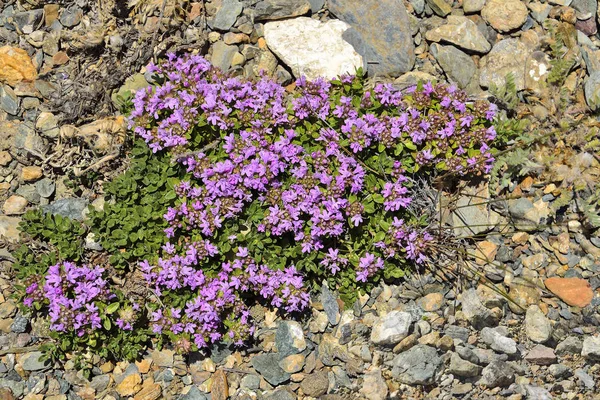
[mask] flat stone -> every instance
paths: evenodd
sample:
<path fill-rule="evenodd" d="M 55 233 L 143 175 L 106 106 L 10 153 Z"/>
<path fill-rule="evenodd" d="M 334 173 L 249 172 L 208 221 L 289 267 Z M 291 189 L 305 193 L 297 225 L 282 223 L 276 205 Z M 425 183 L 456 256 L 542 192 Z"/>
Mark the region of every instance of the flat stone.
<path fill-rule="evenodd" d="M 524 385 L 525 391 L 528 399 L 545 400 L 553 400 L 553 397 L 550 392 L 548 392 L 545 388 L 537 386 L 531 385 Z"/>
<path fill-rule="evenodd" d="M 556 354 L 560 356 L 569 355 L 579 354 L 583 351 L 583 346 L 582 342 L 578 338 L 573 336 L 569 336 L 559 343 L 556 347 Z"/>
<path fill-rule="evenodd" d="M 444 304 L 445 299 L 442 293 L 436 292 L 428 294 L 423 297 L 419 298 L 416 302 L 423 310 L 427 312 L 431 312 L 439 310 Z"/>
<path fill-rule="evenodd" d="M 481 12 L 482 17 L 495 29 L 500 32 L 509 32 L 520 28 L 525 22 L 527 20 L 528 12 L 526 4 L 519 0 L 487 0 L 487 1 Z"/>
<path fill-rule="evenodd" d="M 214 17 L 208 21 L 208 25 L 213 29 L 224 31 L 228 31 L 233 25 L 242 11 L 243 7 L 242 3 L 236 0 L 224 0 L 221 4 Z"/>
<path fill-rule="evenodd" d="M 594 389 L 595 385 L 594 379 L 587 373 L 582 369 L 577 369 L 574 374 L 577 379 L 582 383 L 585 388 L 589 390 Z"/>
<path fill-rule="evenodd" d="M 11 195 L 5 202 L 2 208 L 5 215 L 16 215 L 24 213 L 25 209 L 28 205 L 28 201 L 23 197 L 16 195 Z"/>
<path fill-rule="evenodd" d="M 514 302 L 508 302 L 509 308 L 514 312 L 520 314 L 524 313 L 530 305 L 537 305 L 540 301 L 542 292 L 535 282 L 530 279 L 526 279 L 517 277 L 509 285 L 509 294 Z"/>
<path fill-rule="evenodd" d="M 22 168 L 21 175 L 22 179 L 26 182 L 36 181 L 37 180 L 43 176 L 43 171 L 41 167 L 37 166 L 27 166 Z"/>
<path fill-rule="evenodd" d="M 46 206 L 42 207 L 43 211 L 55 215 L 57 214 L 71 219 L 78 220 L 83 220 L 85 212 L 89 204 L 87 200 L 79 198 L 68 198 L 66 199 L 60 199 L 53 202 Z"/>
<path fill-rule="evenodd" d="M 439 357 L 435 348 L 425 345 L 419 344 L 396 356 L 393 361 L 392 376 L 402 383 L 412 385 L 428 385 L 433 383 L 441 368 L 443 360 Z"/>
<path fill-rule="evenodd" d="M 180 396 L 180 400 L 207 400 L 207 397 L 195 386 L 191 386 L 190 390 L 185 394 Z"/>
<path fill-rule="evenodd" d="M 517 39 L 504 39 L 495 44 L 489 53 L 481 59 L 480 64 L 481 73 L 480 76 L 480 85 L 486 88 L 493 84 L 499 87 L 505 85 L 506 76 L 510 73 L 514 76 L 515 85 L 517 90 L 523 90 L 525 86 L 525 63 L 529 54 L 527 46 Z"/>
<path fill-rule="evenodd" d="M 462 310 L 465 316 L 475 329 L 480 330 L 486 327 L 496 326 L 498 323 L 498 318 L 486 307 L 482 303 L 475 289 L 470 289 L 462 293 Z"/>
<path fill-rule="evenodd" d="M 295 77 L 305 76 L 308 80 L 313 80 L 319 77 L 334 78 L 345 73 L 354 74 L 357 68 L 363 68 L 363 59 L 351 45 L 342 38 L 343 33 L 349 29 L 350 25 L 338 20 L 331 20 L 325 23 L 306 17 L 301 17 L 293 19 L 269 22 L 264 25 L 265 39 L 269 49 L 279 57 L 292 71 Z"/>
<path fill-rule="evenodd" d="M 69 7 L 64 9 L 59 19 L 60 23 L 64 26 L 68 28 L 74 27 L 80 23 L 82 19 L 83 15 L 83 10 L 78 7 Z"/>
<path fill-rule="evenodd" d="M 460 377 L 475 377 L 481 375 L 482 368 L 476 364 L 470 362 L 461 358 L 457 353 L 451 353 L 450 364 L 446 372 Z"/>
<path fill-rule="evenodd" d="M 407 336 L 413 319 L 409 313 L 395 310 L 380 318 L 373 324 L 370 339 L 373 343 L 379 345 L 394 345 L 398 343 Z"/>
<path fill-rule="evenodd" d="M 370 75 L 398 76 L 411 70 L 415 61 L 414 47 L 408 15 L 403 0 L 364 0 L 360 1 L 348 0 L 329 0 L 328 5 L 329 11 L 341 20 L 350 25 L 353 29 L 344 32 L 343 37 L 346 41 L 353 45 L 356 50 L 362 57 Z"/>
<path fill-rule="evenodd" d="M 12 217 L 0 215 L 0 238 L 4 239 L 12 243 L 18 242 L 19 238 L 20 232 L 18 228 L 21 219 L 17 217 Z"/>
<path fill-rule="evenodd" d="M 51 365 L 50 361 L 46 360 L 44 361 L 40 361 L 40 357 L 42 357 L 43 353 L 39 351 L 34 351 L 36 352 L 27 353 L 22 356 L 19 361 L 24 371 L 38 371 L 48 369 Z"/>
<path fill-rule="evenodd" d="M 445 17 L 446 16 L 452 11 L 451 2 L 444 0 L 426 0 L 427 4 L 434 12 L 436 14 L 441 17 Z"/>
<path fill-rule="evenodd" d="M 432 53 L 448 78 L 451 83 L 456 83 L 459 88 L 463 89 L 467 87 L 473 77 L 476 73 L 477 69 L 471 57 L 453 46 L 441 46 L 437 44 L 432 44 L 431 49 Z"/>
<path fill-rule="evenodd" d="M 585 338 L 583 342 L 583 346 L 581 351 L 581 355 L 587 359 L 595 361 L 600 361 L 600 337 L 590 337 Z"/>
<path fill-rule="evenodd" d="M 592 111 L 597 111 L 600 107 L 600 71 L 593 71 L 587 79 L 584 85 L 584 91 L 586 102 Z"/>
<path fill-rule="evenodd" d="M 130 396 L 134 395 L 139 392 L 142 388 L 142 379 L 140 374 L 136 373 L 128 376 L 120 383 L 116 387 L 117 392 L 122 396 Z"/>
<path fill-rule="evenodd" d="M 319 298 L 323 306 L 324 311 L 330 324 L 334 326 L 338 324 L 341 316 L 340 313 L 339 305 L 336 298 L 329 288 L 325 285 L 322 285 L 321 290 L 320 296 Z"/>
<path fill-rule="evenodd" d="M 514 382 L 515 378 L 514 372 L 510 366 L 506 363 L 502 361 L 491 361 L 482 371 L 482 377 L 479 382 L 482 385 L 488 388 L 505 387 L 509 386 Z"/>
<path fill-rule="evenodd" d="M 174 354 L 175 354 L 173 350 L 164 349 L 162 350 L 156 350 L 151 352 L 151 357 L 154 364 L 160 367 L 172 367 L 174 360 Z"/>
<path fill-rule="evenodd" d="M 22 81 L 34 81 L 37 77 L 37 71 L 26 51 L 19 48 L 8 46 L 0 47 L 0 83 L 6 83 L 13 86 Z"/>
<path fill-rule="evenodd" d="M 305 364 L 305 356 L 302 354 L 293 354 L 283 358 L 279 363 L 279 366 L 286 372 L 292 374 L 301 371 Z"/>
<path fill-rule="evenodd" d="M 302 326 L 297 321 L 282 321 L 278 326 L 275 337 L 275 341 L 278 353 L 281 359 L 290 355 L 300 353 L 307 347 L 303 332 Z"/>
<path fill-rule="evenodd" d="M 537 345 L 529 351 L 525 357 L 526 361 L 539 365 L 550 365 L 556 362 L 557 358 L 555 354 L 553 349 L 542 345 Z"/>
<path fill-rule="evenodd" d="M 448 16 L 446 24 L 433 29 L 426 32 L 425 37 L 428 41 L 439 42 L 445 42 L 453 44 L 465 50 L 471 51 L 484 54 L 491 50 L 491 45 L 477 27 L 477 25 L 467 17 L 450 15 L 452 16 Z"/>
<path fill-rule="evenodd" d="M 375 367 L 364 373 L 362 388 L 361 386 L 360 393 L 366 398 L 372 400 L 383 400 L 387 399 L 388 392 L 389 390 L 386 383 L 385 379 L 383 377 L 380 369 Z"/>
<path fill-rule="evenodd" d="M 579 278 L 569 278 L 553 277 L 545 280 L 544 283 L 547 289 L 569 305 L 583 308 L 590 304 L 594 295 L 592 288 L 587 280 Z"/>
<path fill-rule="evenodd" d="M 266 379 L 271 385 L 276 386 L 289 380 L 291 375 L 283 370 L 279 365 L 279 361 L 280 359 L 278 354 L 260 354 L 251 358 L 251 363 L 254 369 Z"/>
<path fill-rule="evenodd" d="M 211 400 L 227 400 L 229 397 L 229 390 L 227 378 L 226 374 L 223 370 L 219 369 L 214 373 L 212 377 L 211 394 Z"/>
<path fill-rule="evenodd" d="M 545 343 L 552 337 L 552 326 L 550 320 L 548 319 L 537 305 L 531 305 L 527 310 L 525 318 L 525 331 L 528 338 L 534 342 L 539 343 Z"/>
<path fill-rule="evenodd" d="M 237 52 L 238 48 L 234 45 L 228 45 L 221 41 L 215 42 L 212 47 L 211 64 L 225 72 L 229 70 L 232 66 L 233 58 Z"/>
<path fill-rule="evenodd" d="M 512 339 L 505 336 L 499 333 L 497 329 L 496 329 L 486 327 L 481 330 L 481 337 L 482 341 L 489 345 L 493 350 L 509 355 L 516 354 L 517 352 L 516 342 Z"/>
<path fill-rule="evenodd" d="M 307 13 L 311 10 L 311 3 L 307 0 L 261 0 L 254 7 L 254 17 L 256 21 L 275 20 L 301 16 Z"/>
<path fill-rule="evenodd" d="M 17 115 L 19 112 L 20 101 L 11 87 L 7 85 L 3 85 L 5 86 L 0 86 L 0 108 L 10 115 Z"/>
<path fill-rule="evenodd" d="M 307 396 L 318 398 L 326 394 L 329 386 L 329 380 L 328 375 L 326 371 L 320 371 L 307 375 L 301 383 L 300 387 L 304 394 Z"/>

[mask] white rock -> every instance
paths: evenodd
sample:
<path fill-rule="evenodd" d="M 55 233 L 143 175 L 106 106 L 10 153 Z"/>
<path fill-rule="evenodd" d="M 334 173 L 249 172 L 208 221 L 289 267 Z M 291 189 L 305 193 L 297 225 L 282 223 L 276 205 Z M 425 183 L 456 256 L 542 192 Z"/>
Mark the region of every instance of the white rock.
<path fill-rule="evenodd" d="M 374 343 L 378 345 L 393 345 L 398 343 L 407 336 L 411 325 L 412 319 L 411 315 L 406 312 L 401 312 L 395 310 L 378 319 L 373 326 L 370 339 Z"/>
<path fill-rule="evenodd" d="M 291 68 L 293 73 L 297 77 L 304 75 L 308 80 L 313 80 L 318 77 L 333 78 L 345 73 L 354 73 L 357 68 L 363 67 L 363 60 L 353 47 L 343 39 L 342 34 L 351 27 L 341 20 L 331 20 L 325 23 L 306 17 L 292 19 L 271 22 L 264 24 L 264 36 L 269 49 L 279 57 L 285 64 Z"/>

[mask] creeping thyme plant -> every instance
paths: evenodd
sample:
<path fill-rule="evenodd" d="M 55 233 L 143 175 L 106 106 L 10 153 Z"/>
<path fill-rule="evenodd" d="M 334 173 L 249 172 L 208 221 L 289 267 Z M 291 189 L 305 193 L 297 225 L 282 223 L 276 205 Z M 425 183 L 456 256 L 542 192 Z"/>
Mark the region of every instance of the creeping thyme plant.
<path fill-rule="evenodd" d="M 294 88 L 286 88 L 265 77 L 253 82 L 225 75 L 200 56 L 170 56 L 162 64 L 150 66 L 161 84 L 136 92 L 129 126 L 157 157 L 166 157 L 180 169 L 163 209 L 162 243 L 159 251 L 138 251 L 125 263 L 131 272 L 137 271 L 151 294 L 144 298 L 115 300 L 103 268 L 96 266 L 76 266 L 66 259 L 50 267 L 43 278 L 27 287 L 26 303 L 48 311 L 52 330 L 86 335 L 95 330 L 142 330 L 187 352 L 224 340 L 242 345 L 253 333 L 250 308 L 256 301 L 289 314 L 303 311 L 309 303 L 309 292 L 326 281 L 348 300 L 380 279 L 400 279 L 407 269 L 423 263 L 435 238 L 427 229 L 426 216 L 411 205 L 417 179 L 430 179 L 435 174 L 450 173 L 462 176 L 488 173 L 494 161 L 491 147 L 496 135 L 493 125 L 495 107 L 486 101 L 469 101 L 466 94 L 452 85 L 425 83 L 402 92 L 382 83 L 370 88 L 361 75 L 345 75 L 334 81 L 297 79 Z"/>

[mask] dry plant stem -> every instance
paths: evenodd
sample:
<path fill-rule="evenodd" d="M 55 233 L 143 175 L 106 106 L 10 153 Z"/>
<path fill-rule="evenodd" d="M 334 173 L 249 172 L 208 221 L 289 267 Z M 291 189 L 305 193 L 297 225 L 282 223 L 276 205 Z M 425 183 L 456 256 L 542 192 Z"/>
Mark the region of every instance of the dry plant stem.
<path fill-rule="evenodd" d="M 83 175 L 89 171 L 97 168 L 103 164 L 114 159 L 118 157 L 119 153 L 113 153 L 102 158 L 83 170 L 74 173 L 78 177 Z"/>
<path fill-rule="evenodd" d="M 162 26 L 162 21 L 164 16 L 164 12 L 166 7 L 167 0 L 163 0 L 160 13 L 157 27 L 155 32 L 154 32 L 151 44 L 150 49 L 154 49 L 155 47 L 159 32 Z M 155 60 L 153 61 L 157 62 L 156 55 L 157 57 L 156 52 L 154 55 Z"/>

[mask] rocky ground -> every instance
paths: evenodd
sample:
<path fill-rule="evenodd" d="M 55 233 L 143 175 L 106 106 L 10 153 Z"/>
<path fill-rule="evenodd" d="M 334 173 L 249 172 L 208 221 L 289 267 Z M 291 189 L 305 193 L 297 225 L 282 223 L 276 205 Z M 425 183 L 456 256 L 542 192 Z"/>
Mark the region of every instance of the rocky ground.
<path fill-rule="evenodd" d="M 254 347 L 240 351 L 215 347 L 209 356 L 193 354 L 187 358 L 167 350 L 144 353 L 139 362 L 115 364 L 90 356 L 93 374 L 89 381 L 69 363 L 51 366 L 39 361 L 37 346 L 45 340 L 35 321 L 20 312 L 11 297 L 13 286 L 8 245 L 0 248 L 0 399 L 247 399 L 420 399 L 595 399 L 600 391 L 600 239 L 579 211 L 576 197 L 565 199 L 564 193 L 581 179 L 590 187 L 599 180 L 598 154 L 584 147 L 597 123 L 592 114 L 600 105 L 600 42 L 597 36 L 598 3 L 594 0 L 362 0 L 218 0 L 203 2 L 144 0 L 118 2 L 113 0 L 37 1 L 0 3 L 0 67 L 0 237 L 5 245 L 19 240 L 17 225 L 25 210 L 38 207 L 82 219 L 87 204 L 102 205 L 102 184 L 125 165 L 124 145 L 128 139 L 121 111 L 130 91 L 148 85 L 147 63 L 172 51 L 198 51 L 219 67 L 247 77 L 257 77 L 261 70 L 287 86 L 299 75 L 330 77 L 363 66 L 371 76 L 405 87 L 423 78 L 454 82 L 474 97 L 494 97 L 509 115 L 530 119 L 530 135 L 558 131 L 548 146 L 536 146 L 528 159 L 529 173 L 510 175 L 492 189 L 492 199 L 506 199 L 492 207 L 472 196 L 488 197 L 488 187 L 469 187 L 455 203 L 460 206 L 443 220 L 459 236 L 479 235 L 466 256 L 471 269 L 483 272 L 479 278 L 457 268 L 416 274 L 399 286 L 381 286 L 352 305 L 345 305 L 327 288 L 314 296 L 310 318 L 284 322 L 272 311 L 256 308 L 253 315 L 261 322 Z M 507 75 L 511 73 L 518 96 L 501 96 Z"/>

